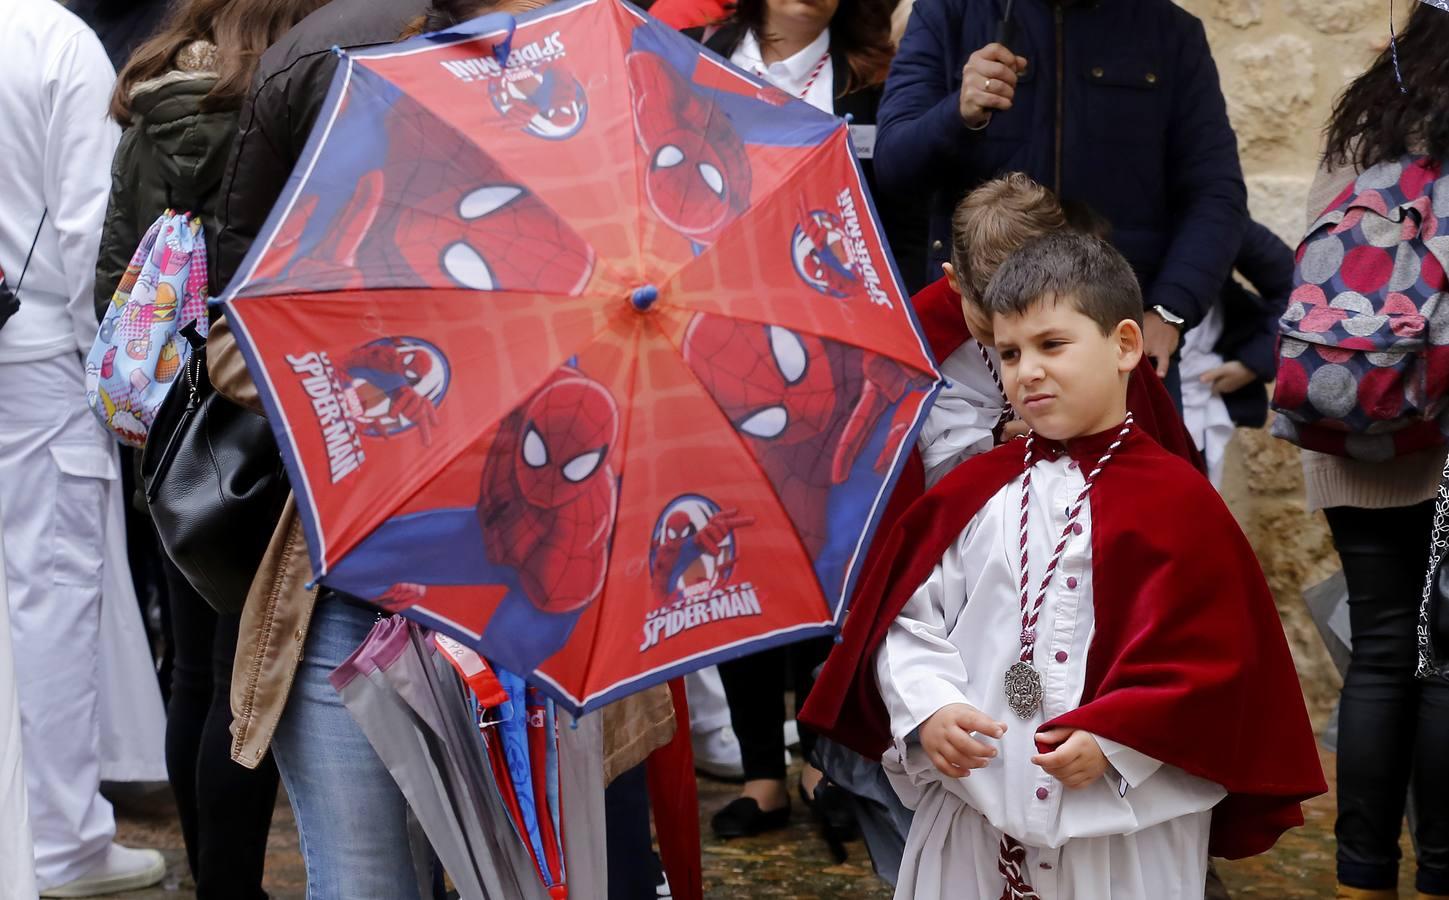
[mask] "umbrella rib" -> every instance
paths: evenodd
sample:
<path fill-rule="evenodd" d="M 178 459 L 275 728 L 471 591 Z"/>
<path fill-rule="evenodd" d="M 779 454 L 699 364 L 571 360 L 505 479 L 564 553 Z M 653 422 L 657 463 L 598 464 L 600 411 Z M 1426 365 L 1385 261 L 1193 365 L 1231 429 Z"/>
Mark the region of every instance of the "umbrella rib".
<path fill-rule="evenodd" d="M 453 453 L 441 458 L 441 462 L 430 470 L 427 475 L 419 479 L 417 486 L 408 491 L 392 504 L 389 512 L 385 518 L 344 549 L 336 553 L 338 561 L 350 554 L 374 531 L 427 488 L 434 478 L 446 471 L 482 437 L 481 433 L 477 438 L 469 441 Z M 553 365 L 545 370 L 545 375 L 520 393 L 520 401 L 510 411 L 530 397 L 569 359 L 578 355 L 578 347 L 571 351 L 560 351 L 565 354 Z M 586 347 L 595 342 L 604 333 L 612 327 L 613 318 L 610 318 L 599 328 L 593 332 L 588 341 L 583 342 L 582 347 Z M 503 420 L 501 418 L 496 422 L 489 424 L 489 429 Z M 482 434 L 488 433 L 486 428 Z"/>
<path fill-rule="evenodd" d="M 630 369 L 627 394 L 630 414 L 625 418 L 618 447 L 619 473 L 615 491 L 615 508 L 607 548 L 604 591 L 597 601 L 600 607 L 598 615 L 602 616 L 609 597 L 609 574 L 612 567 L 619 524 L 619 511 L 624 495 L 624 482 L 628 475 L 628 454 L 631 443 L 634 420 L 634 399 L 639 376 L 640 328 L 635 328 L 632 340 L 634 352 L 628 355 Z M 595 659 L 600 648 L 598 641 L 590 641 L 583 669 L 583 684 L 588 685 L 593 672 Z"/>
<path fill-rule="evenodd" d="M 791 166 L 778 180 L 775 185 L 775 192 L 791 183 L 816 157 L 825 155 L 831 148 L 831 143 L 839 132 L 837 128 L 830 133 L 830 138 L 814 146 Z M 735 233 L 748 230 L 746 226 L 753 221 L 756 204 L 752 203 L 743 213 L 727 224 L 710 246 L 711 249 L 721 244 Z M 706 256 L 707 252 L 698 255 L 682 264 L 664 279 L 666 283 L 675 281 L 688 269 Z M 716 104 L 710 103 L 711 121 L 715 114 L 726 115 Z"/>
<path fill-rule="evenodd" d="M 825 602 L 827 613 L 832 609 L 826 590 L 814 568 L 815 560 L 803 543 L 794 519 L 788 512 L 771 479 L 761 466 L 753 451 L 718 404 L 714 396 L 698 377 L 687 361 L 683 347 L 675 342 L 669 333 L 655 323 L 651 323 L 675 349 L 683 363 L 682 368 L 700 393 L 715 405 L 723 419 L 731 426 L 729 430 L 737 447 L 762 482 L 770 485 L 770 492 L 774 497 L 784 517 L 791 525 L 790 532 L 802 557 L 809 562 L 812 576 L 819 595 Z M 691 313 L 691 317 L 702 313 Z"/>

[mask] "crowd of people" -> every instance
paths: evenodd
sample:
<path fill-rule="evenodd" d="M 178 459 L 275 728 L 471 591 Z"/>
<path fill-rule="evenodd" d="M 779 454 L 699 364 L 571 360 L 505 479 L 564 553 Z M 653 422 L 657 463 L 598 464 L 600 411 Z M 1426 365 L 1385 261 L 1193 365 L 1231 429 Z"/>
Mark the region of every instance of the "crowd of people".
<path fill-rule="evenodd" d="M 1284 334 L 1303 336 L 1307 316 L 1370 319 L 1383 292 L 1396 335 L 1434 334 L 1436 311 L 1404 298 L 1416 282 L 1446 293 L 1444 239 L 1404 229 L 1367 227 L 1369 247 L 1299 254 L 1250 215 L 1238 148 L 1203 23 L 1169 0 L 904 0 L 658 0 L 645 8 L 742 70 L 817 110 L 843 118 L 942 383 L 871 546 L 841 635 L 787 644 L 687 675 L 688 720 L 674 717 L 667 689 L 636 696 L 604 726 L 606 852 L 606 897 L 633 900 L 670 891 L 650 836 L 645 754 L 689 728 L 696 769 L 740 788 L 708 824 L 722 841 L 780 830 L 792 819 L 790 748 L 801 762 L 796 793 L 838 859 L 862 836 L 876 871 L 903 898 L 1196 898 L 1227 896 L 1208 859 L 1265 853 L 1326 785 L 1287 643 L 1256 557 L 1217 494 L 1233 429 L 1267 423 L 1271 381 L 1277 407 L 1354 408 L 1367 388 L 1316 372 L 1298 396 L 1284 376 Z M 203 224 L 210 297 L 235 279 L 303 152 L 344 50 L 384 45 L 498 11 L 523 16 L 548 0 L 174 0 L 132 4 L 10 0 L 0 38 L 0 594 L 0 889 L 0 898 L 95 896 L 151 886 L 165 876 L 159 852 L 118 845 L 101 746 L 123 695 L 157 688 L 113 684 L 100 649 L 115 642 L 116 573 L 131 570 L 154 639 L 165 702 L 165 766 L 198 898 L 260 898 L 279 782 L 295 815 L 311 900 L 442 897 L 402 791 L 331 680 L 376 625 L 377 606 L 314 584 L 296 500 L 255 536 L 244 605 L 219 613 L 168 555 L 137 486 L 137 458 L 95 425 L 83 361 L 151 223 L 170 210 L 189 209 Z M 1419 898 L 1449 897 L 1449 679 L 1415 676 L 1428 641 L 1449 629 L 1424 584 L 1446 451 L 1443 441 L 1360 454 L 1280 431 L 1303 448 L 1308 508 L 1325 512 L 1347 583 L 1352 645 L 1339 714 L 1336 839 L 1339 898 L 1398 897 L 1401 826 L 1410 805 Z M 1334 105 L 1303 233 L 1345 240 L 1390 187 L 1419 192 L 1414 221 L 1448 220 L 1449 12 L 1423 1 Z M 260 414 L 263 401 L 224 317 L 212 322 L 203 366 L 217 397 Z M 1342 342 L 1324 355 L 1345 372 L 1351 352 L 1430 352 Z M 1433 355 L 1412 402 L 1446 391 Z"/>

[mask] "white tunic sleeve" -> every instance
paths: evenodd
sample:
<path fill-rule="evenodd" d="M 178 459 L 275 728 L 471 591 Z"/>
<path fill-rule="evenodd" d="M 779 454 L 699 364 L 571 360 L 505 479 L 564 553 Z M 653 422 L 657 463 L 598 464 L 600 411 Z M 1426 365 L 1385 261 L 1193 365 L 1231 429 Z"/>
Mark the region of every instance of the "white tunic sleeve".
<path fill-rule="evenodd" d="M 1125 781 L 1127 786 L 1135 788 L 1141 785 L 1162 766 L 1161 762 L 1124 745 L 1093 734 L 1111 767 Z"/>
<path fill-rule="evenodd" d="M 924 423 L 918 441 L 928 486 L 932 486 L 962 460 L 991 449 L 994 445 L 994 430 L 1004 410 L 1005 402 L 1000 389 L 981 357 L 979 345 L 971 338 L 943 361 L 940 368 L 946 381 Z"/>
<path fill-rule="evenodd" d="M 948 637 L 966 601 L 966 582 L 961 555 L 973 527 L 969 525 L 957 542 L 949 548 L 926 581 L 914 593 L 890 627 L 875 657 L 877 681 L 891 719 L 892 736 L 898 741 L 906 738 L 934 713 L 952 703 L 966 703 L 969 678 L 959 647 Z"/>

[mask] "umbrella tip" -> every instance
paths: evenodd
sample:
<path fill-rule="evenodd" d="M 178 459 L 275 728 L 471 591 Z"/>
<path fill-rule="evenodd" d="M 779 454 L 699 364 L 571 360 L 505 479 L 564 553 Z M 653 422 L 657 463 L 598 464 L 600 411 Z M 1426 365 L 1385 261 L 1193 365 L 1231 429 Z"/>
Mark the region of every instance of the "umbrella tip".
<path fill-rule="evenodd" d="M 639 312 L 647 312 L 658 298 L 659 294 L 658 288 L 653 285 L 645 285 L 634 290 L 630 297 L 630 301 Z"/>

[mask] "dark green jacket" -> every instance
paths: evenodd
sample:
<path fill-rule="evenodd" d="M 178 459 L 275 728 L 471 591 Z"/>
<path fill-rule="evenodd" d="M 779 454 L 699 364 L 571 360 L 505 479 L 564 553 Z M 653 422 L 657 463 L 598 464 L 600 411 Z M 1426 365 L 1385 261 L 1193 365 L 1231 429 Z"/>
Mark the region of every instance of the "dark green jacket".
<path fill-rule="evenodd" d="M 211 273 L 215 271 L 216 206 L 225 162 L 237 129 L 239 108 L 202 111 L 202 101 L 215 83 L 210 74 L 173 72 L 141 85 L 132 100 L 132 124 L 122 135 L 112 166 L 113 184 L 98 257 L 94 299 L 99 319 L 146 230 L 168 207 L 179 212 L 189 211 L 201 218 L 206 238 Z M 213 277 L 209 292 L 214 295 L 218 288 Z"/>

